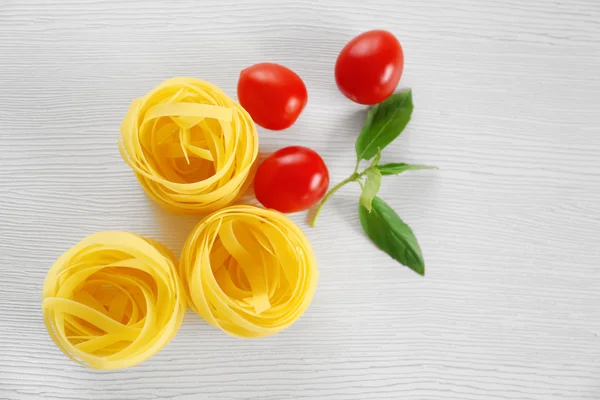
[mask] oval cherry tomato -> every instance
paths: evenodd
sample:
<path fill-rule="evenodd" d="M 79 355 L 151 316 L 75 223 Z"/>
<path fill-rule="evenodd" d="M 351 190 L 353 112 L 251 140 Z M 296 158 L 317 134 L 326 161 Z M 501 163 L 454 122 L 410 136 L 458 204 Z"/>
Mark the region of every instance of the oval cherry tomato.
<path fill-rule="evenodd" d="M 260 63 L 251 66 L 241 71 L 237 89 L 240 104 L 246 109 L 256 123 L 264 128 L 274 130 L 281 130 L 289 127 L 295 122 L 307 103 L 307 90 L 303 81 L 295 72 L 281 65 L 272 63 Z"/>
<path fill-rule="evenodd" d="M 286 213 L 291 213 L 305 210 L 315 205 L 325 194 L 329 185 L 329 177 L 328 170 L 322 158 L 314 150 L 299 146 L 291 146 L 280 149 L 272 154 L 262 162 L 257 171 L 254 182 L 254 186 L 256 198 L 266 207 Z"/>
<path fill-rule="evenodd" d="M 338 87 L 343 94 L 357 103 L 370 105 L 380 103 L 392 94 L 396 88 L 403 72 L 404 58 L 402 47 L 396 37 L 388 31 L 380 30 L 372 30 L 361 34 L 354 38 L 343 48 L 338 57 L 335 67 L 335 77 Z"/>

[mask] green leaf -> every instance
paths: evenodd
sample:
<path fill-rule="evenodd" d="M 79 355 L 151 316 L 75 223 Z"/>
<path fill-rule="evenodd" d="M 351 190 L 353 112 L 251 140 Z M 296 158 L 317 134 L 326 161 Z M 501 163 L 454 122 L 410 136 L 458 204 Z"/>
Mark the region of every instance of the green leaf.
<path fill-rule="evenodd" d="M 366 182 L 363 188 L 360 198 L 360 204 L 368 210 L 368 212 L 371 212 L 373 199 L 379 191 L 381 182 L 381 178 L 382 176 L 380 172 L 377 168 L 370 168 L 366 170 Z"/>
<path fill-rule="evenodd" d="M 408 90 L 394 94 L 384 101 L 374 106 L 369 110 L 362 130 L 356 142 L 356 153 L 359 160 L 363 159 L 368 160 L 377 154 L 378 150 L 382 150 L 401 134 L 410 120 L 414 106 L 412 100 L 412 92 L 409 88 Z"/>
<path fill-rule="evenodd" d="M 383 176 L 389 175 L 400 174 L 400 173 L 412 170 L 436 169 L 436 167 L 424 165 L 414 165 L 403 163 L 391 163 L 387 164 L 384 164 L 377 167 L 380 171 Z"/>
<path fill-rule="evenodd" d="M 394 259 L 421 275 L 424 275 L 425 269 L 424 262 L 421 250 L 417 240 L 411 228 L 401 220 L 399 216 L 380 198 L 375 196 L 372 202 L 372 208 L 371 212 L 361 203 L 359 206 L 359 215 L 362 227 L 369 238 L 375 243 L 377 247 L 385 252 Z"/>

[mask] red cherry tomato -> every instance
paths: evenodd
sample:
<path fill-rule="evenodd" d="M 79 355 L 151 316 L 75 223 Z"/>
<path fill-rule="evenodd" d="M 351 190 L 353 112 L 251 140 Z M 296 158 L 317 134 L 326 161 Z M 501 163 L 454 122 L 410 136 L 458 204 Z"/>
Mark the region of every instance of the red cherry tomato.
<path fill-rule="evenodd" d="M 307 103 L 307 89 L 301 78 L 293 71 L 283 66 L 272 63 L 260 63 L 251 66 L 241 71 L 237 89 L 240 104 L 248 111 L 255 123 L 266 129 L 275 130 L 281 130 L 289 127 L 295 122 Z"/>
<path fill-rule="evenodd" d="M 325 194 L 329 185 L 329 177 L 328 170 L 322 158 L 314 150 L 299 146 L 290 146 L 278 150 L 262 162 L 257 171 L 254 182 L 255 196 L 267 208 L 271 208 L 286 213 L 291 213 L 305 210 L 315 205 Z"/>
<path fill-rule="evenodd" d="M 361 34 L 354 38 L 343 48 L 338 57 L 335 67 L 335 76 L 338 87 L 343 94 L 357 103 L 370 105 L 380 103 L 392 94 L 396 88 L 403 72 L 404 58 L 402 47 L 396 37 L 388 31 L 380 30 L 372 30 Z"/>

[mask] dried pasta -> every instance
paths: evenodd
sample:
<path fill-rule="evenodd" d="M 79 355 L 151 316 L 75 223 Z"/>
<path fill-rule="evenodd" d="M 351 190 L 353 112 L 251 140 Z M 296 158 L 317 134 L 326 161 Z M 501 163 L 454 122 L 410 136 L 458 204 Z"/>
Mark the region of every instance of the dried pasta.
<path fill-rule="evenodd" d="M 192 78 L 179 77 L 165 81 L 141 98 L 134 100 L 121 125 L 119 146 L 122 157 L 133 170 L 142 187 L 151 198 L 170 211 L 194 214 L 205 214 L 231 204 L 242 194 L 251 182 L 255 169 L 258 152 L 258 137 L 255 124 L 243 107 L 225 94 L 217 87 L 207 82 Z"/>
<path fill-rule="evenodd" d="M 151 357 L 167 344 L 176 334 L 182 322 L 186 307 L 184 294 L 177 274 L 176 259 L 168 249 L 156 241 L 129 232 L 101 232 L 90 235 L 59 257 L 49 271 L 44 283 L 42 306 L 44 319 L 50 336 L 60 349 L 71 359 L 90 368 L 106 370 L 117 369 L 133 366 Z"/>
<path fill-rule="evenodd" d="M 314 295 L 318 278 L 316 259 L 308 239 L 294 222 L 279 212 L 245 205 L 225 208 L 208 216 L 197 225 L 188 238 L 183 249 L 179 269 L 188 302 L 195 311 L 209 323 L 236 337 L 253 338 L 275 334 L 291 325 L 308 307 Z"/>

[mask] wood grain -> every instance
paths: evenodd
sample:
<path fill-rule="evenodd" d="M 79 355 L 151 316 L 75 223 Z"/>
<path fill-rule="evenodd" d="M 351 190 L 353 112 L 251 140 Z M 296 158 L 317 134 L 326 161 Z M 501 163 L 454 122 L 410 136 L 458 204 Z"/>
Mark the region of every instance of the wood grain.
<path fill-rule="evenodd" d="M 242 1 L 125 2 L 114 0 L 5 0 L 0 3 L 0 345 L 0 399 L 250 399 L 273 400 L 298 399 L 579 400 L 600 398 L 600 6 L 598 0 L 552 0 L 321 1 L 246 0 Z M 166 78 L 183 74 L 209 80 L 234 96 L 239 70 L 258 61 L 275 61 L 293 68 L 305 79 L 311 100 L 293 128 L 277 133 L 260 130 L 263 152 L 291 144 L 308 145 L 324 155 L 334 182 L 347 177 L 354 164 L 353 142 L 364 118 L 364 110 L 340 96 L 331 74 L 337 53 L 354 34 L 373 28 L 389 29 L 401 39 L 406 53 L 406 70 L 400 86 L 413 88 L 416 108 L 413 120 L 400 140 L 384 152 L 383 161 L 428 163 L 441 169 L 385 178 L 381 194 L 413 228 L 421 243 L 428 267 L 423 279 L 374 249 L 361 232 L 357 216 L 358 187 L 343 189 L 325 209 L 317 229 L 308 229 L 301 214 L 294 216 L 313 242 L 322 272 L 318 292 L 309 310 L 291 329 L 265 340 L 240 341 L 229 338 L 190 313 L 176 339 L 150 361 L 126 371 L 99 373 L 76 367 L 61 354 L 48 337 L 40 314 L 41 289 L 46 272 L 56 257 L 86 235 L 104 229 L 128 229 L 160 240 L 177 252 L 197 219 L 171 215 L 150 204 L 116 151 L 117 130 L 130 101 Z"/>

